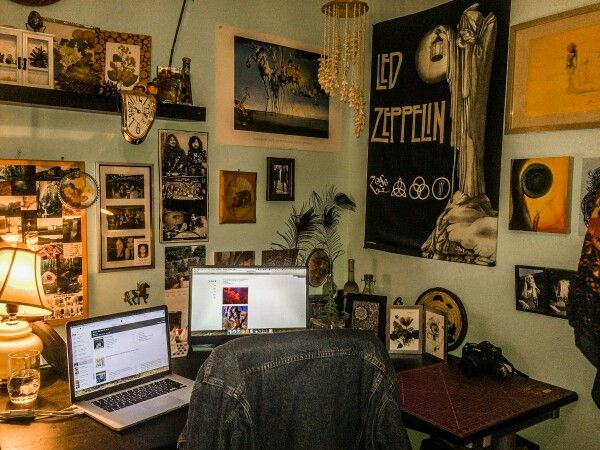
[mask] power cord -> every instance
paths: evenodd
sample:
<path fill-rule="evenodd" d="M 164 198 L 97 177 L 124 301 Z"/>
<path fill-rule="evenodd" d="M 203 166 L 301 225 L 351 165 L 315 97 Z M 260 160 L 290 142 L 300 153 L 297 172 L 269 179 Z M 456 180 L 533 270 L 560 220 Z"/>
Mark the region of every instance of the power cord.
<path fill-rule="evenodd" d="M 25 421 L 49 419 L 68 419 L 83 414 L 83 410 L 74 405 L 68 407 L 58 411 L 53 411 L 29 409 L 15 410 L 0 411 L 0 421 L 6 422 L 13 421 Z"/>

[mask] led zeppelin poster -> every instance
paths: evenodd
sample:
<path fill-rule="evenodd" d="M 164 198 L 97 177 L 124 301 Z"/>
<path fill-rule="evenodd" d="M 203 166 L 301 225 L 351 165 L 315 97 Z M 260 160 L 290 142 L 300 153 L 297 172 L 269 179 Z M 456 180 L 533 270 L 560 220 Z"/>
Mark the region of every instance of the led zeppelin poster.
<path fill-rule="evenodd" d="M 376 24 L 373 29 L 373 36 L 365 240 L 365 247 L 426 258 L 491 266 L 495 265 L 498 219 L 498 202 L 510 5 L 507 0 L 492 0 L 479 3 L 457 0 L 426 11 Z"/>

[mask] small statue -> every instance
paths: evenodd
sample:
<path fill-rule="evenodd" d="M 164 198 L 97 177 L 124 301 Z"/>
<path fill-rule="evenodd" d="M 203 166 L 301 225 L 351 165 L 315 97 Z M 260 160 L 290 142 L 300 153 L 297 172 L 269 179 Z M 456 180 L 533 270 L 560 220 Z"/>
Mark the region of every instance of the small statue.
<path fill-rule="evenodd" d="M 26 28 L 31 31 L 38 32 L 43 32 L 46 28 L 43 22 L 42 16 L 36 11 L 32 10 L 28 16 L 26 24 Z"/>

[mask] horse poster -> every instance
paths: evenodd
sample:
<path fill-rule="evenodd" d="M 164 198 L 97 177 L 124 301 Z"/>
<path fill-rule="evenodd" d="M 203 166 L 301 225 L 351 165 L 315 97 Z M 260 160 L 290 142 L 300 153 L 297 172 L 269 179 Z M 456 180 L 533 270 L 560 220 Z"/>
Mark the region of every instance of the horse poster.
<path fill-rule="evenodd" d="M 432 259 L 491 266 L 496 265 L 499 183 L 503 128 L 503 116 L 510 9 L 510 1 L 490 0 L 479 4 L 472 1 L 456 0 L 422 12 L 376 24 L 373 29 L 368 168 L 366 184 L 367 197 L 364 247 Z"/>
<path fill-rule="evenodd" d="M 219 143 L 250 146 L 260 146 L 323 151 L 338 151 L 340 142 L 340 123 L 339 102 L 325 94 L 317 80 L 320 50 L 299 42 L 219 25 L 217 32 L 217 114 L 218 118 L 216 136 Z"/>

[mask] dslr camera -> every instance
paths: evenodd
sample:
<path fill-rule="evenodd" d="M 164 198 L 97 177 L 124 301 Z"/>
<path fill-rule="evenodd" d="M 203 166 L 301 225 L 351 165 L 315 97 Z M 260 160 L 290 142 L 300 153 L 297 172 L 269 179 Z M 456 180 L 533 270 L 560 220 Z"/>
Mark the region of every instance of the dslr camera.
<path fill-rule="evenodd" d="M 514 368 L 513 364 L 502 355 L 502 349 L 494 345 L 487 341 L 483 341 L 479 343 L 466 343 L 462 350 L 462 358 L 460 362 L 461 370 L 464 375 L 470 377 L 489 375 L 498 378 L 505 378 L 515 373 L 527 377 L 526 375 Z"/>

